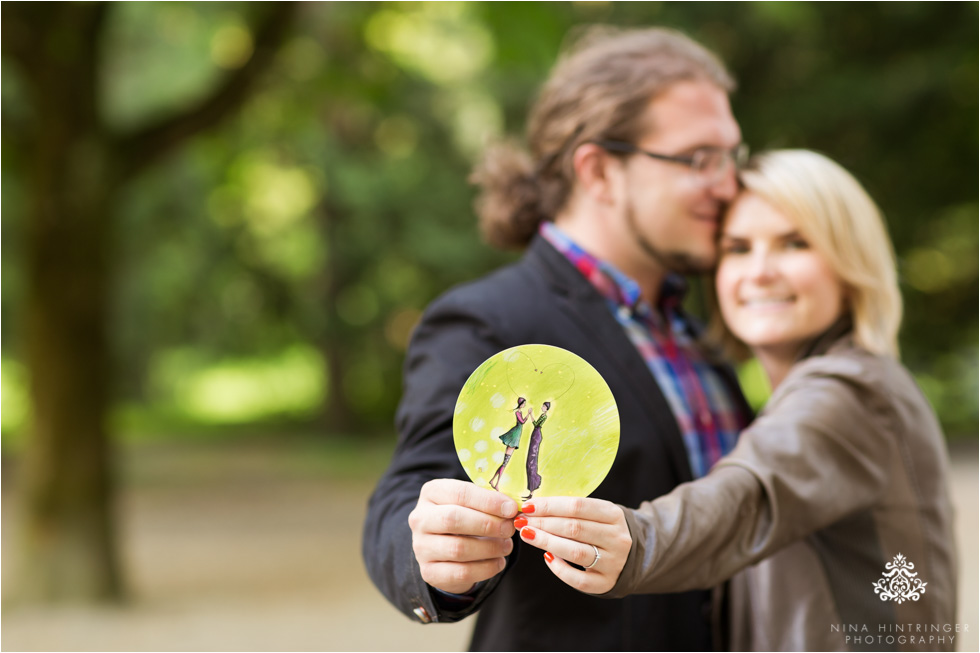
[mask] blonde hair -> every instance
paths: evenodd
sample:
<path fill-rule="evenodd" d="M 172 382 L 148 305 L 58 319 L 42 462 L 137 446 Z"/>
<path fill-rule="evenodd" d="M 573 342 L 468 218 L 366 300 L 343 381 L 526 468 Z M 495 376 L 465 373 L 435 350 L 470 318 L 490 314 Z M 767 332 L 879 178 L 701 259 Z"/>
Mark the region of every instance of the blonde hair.
<path fill-rule="evenodd" d="M 529 242 L 543 220 L 551 220 L 567 203 L 574 182 L 573 154 L 580 145 L 599 139 L 635 142 L 652 127 L 643 123 L 649 101 L 672 84 L 684 80 L 706 80 L 730 92 L 735 83 L 716 56 L 680 32 L 662 28 L 624 30 L 595 25 L 584 32 L 558 61 L 531 111 L 527 129 L 528 152 L 510 142 L 489 148 L 470 179 L 482 188 L 475 204 L 483 237 L 492 245 L 504 248 L 521 248 Z"/>
<path fill-rule="evenodd" d="M 822 154 L 806 150 L 777 150 L 756 155 L 739 175 L 742 192 L 751 192 L 764 200 L 795 223 L 801 233 L 822 256 L 844 285 L 856 343 L 871 352 L 898 358 L 899 352 L 897 337 L 902 317 L 902 300 L 898 285 L 894 250 L 879 209 L 858 181 L 842 167 Z M 732 353 L 744 352 L 744 345 L 722 324 L 717 309 L 712 318 L 711 332 Z"/>

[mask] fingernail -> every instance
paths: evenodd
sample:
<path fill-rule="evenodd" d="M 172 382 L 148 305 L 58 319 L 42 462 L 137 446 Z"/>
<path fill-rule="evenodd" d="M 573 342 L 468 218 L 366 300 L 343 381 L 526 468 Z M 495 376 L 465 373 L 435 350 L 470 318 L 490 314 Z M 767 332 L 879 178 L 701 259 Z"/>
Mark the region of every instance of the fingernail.
<path fill-rule="evenodd" d="M 514 521 L 514 525 L 518 530 L 522 529 L 527 526 L 528 522 L 526 518 L 522 516 L 518 516 Z"/>
<path fill-rule="evenodd" d="M 550 552 L 544 552 L 544 557 L 548 563 L 551 563 L 554 559 L 554 555 Z"/>
<path fill-rule="evenodd" d="M 533 504 L 525 504 L 522 508 L 522 512 L 526 514 L 532 514 L 535 512 L 535 508 Z"/>
<path fill-rule="evenodd" d="M 506 518 L 514 514 L 514 502 L 508 500 L 501 503 L 500 512 L 501 515 Z"/>
<path fill-rule="evenodd" d="M 525 539 L 530 540 L 534 540 L 536 535 L 535 531 L 528 527 L 526 527 L 521 530 L 521 534 Z"/>

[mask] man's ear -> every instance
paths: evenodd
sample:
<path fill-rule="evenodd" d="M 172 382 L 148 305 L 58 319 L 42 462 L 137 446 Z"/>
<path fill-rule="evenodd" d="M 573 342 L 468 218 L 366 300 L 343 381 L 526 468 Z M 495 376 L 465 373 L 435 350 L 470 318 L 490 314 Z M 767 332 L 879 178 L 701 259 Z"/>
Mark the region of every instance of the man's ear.
<path fill-rule="evenodd" d="M 584 143 L 575 150 L 573 157 L 573 164 L 579 189 L 597 203 L 608 205 L 614 203 L 617 174 L 621 166 L 620 160 L 608 153 L 605 149 L 593 143 Z"/>

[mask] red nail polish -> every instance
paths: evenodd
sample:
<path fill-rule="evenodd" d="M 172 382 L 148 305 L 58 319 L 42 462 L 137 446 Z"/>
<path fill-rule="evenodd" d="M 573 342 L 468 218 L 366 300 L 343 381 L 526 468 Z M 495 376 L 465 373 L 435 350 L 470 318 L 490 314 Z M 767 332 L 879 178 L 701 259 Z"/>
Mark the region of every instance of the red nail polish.
<path fill-rule="evenodd" d="M 522 516 L 518 516 L 514 521 L 514 525 L 518 530 L 522 529 L 527 526 L 528 522 L 526 518 Z"/>
<path fill-rule="evenodd" d="M 536 535 L 535 531 L 528 527 L 526 527 L 521 530 L 522 537 L 528 540 L 534 540 Z"/>
<path fill-rule="evenodd" d="M 550 563 L 554 560 L 554 556 L 553 554 L 549 552 L 545 552 L 544 557 L 548 563 Z"/>
<path fill-rule="evenodd" d="M 535 512 L 535 508 L 533 504 L 525 504 L 522 508 L 521 512 L 522 512 L 526 514 L 532 514 Z"/>

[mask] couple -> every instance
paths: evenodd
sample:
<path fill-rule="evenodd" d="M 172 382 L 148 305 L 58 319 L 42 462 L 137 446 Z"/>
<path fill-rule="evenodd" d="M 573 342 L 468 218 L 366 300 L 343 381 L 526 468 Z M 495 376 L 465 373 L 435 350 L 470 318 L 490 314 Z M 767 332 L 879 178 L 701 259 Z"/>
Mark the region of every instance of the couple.
<path fill-rule="evenodd" d="M 457 621 L 478 612 L 471 648 L 495 650 L 710 650 L 714 648 L 846 650 L 855 646 L 834 625 L 858 623 L 874 633 L 895 631 L 896 625 L 953 623 L 955 612 L 955 577 L 944 443 L 930 408 L 896 357 L 901 306 L 889 241 L 873 203 L 849 174 L 823 156 L 798 150 L 759 155 L 742 170 L 741 132 L 727 101 L 734 82 L 717 58 L 700 45 L 671 30 L 590 31 L 559 62 L 538 98 L 528 122 L 529 153 L 506 147 L 490 150 L 474 177 L 483 190 L 478 206 L 483 234 L 494 246 L 527 248 L 521 261 L 445 294 L 430 305 L 413 335 L 405 366 L 404 396 L 397 416 L 399 447 L 371 499 L 364 534 L 364 558 L 373 581 L 401 611 L 423 623 Z M 621 426 L 619 454 L 592 499 L 536 498 L 523 507 L 497 492 L 468 483 L 455 454 L 451 428 L 455 397 L 474 368 L 502 349 L 528 343 L 550 344 L 579 354 L 607 380 L 618 405 Z M 715 341 L 756 354 L 775 388 L 770 402 L 753 421 L 731 368 L 719 361 L 705 334 L 683 308 L 684 273 L 712 272 L 717 303 Z M 888 598 L 907 586 L 875 587 L 887 569 L 907 583 L 927 582 L 925 595 Z M 921 646 L 952 649 L 950 639 Z"/>
<path fill-rule="evenodd" d="M 489 482 L 490 486 L 496 490 L 514 451 L 519 448 L 524 424 L 530 418 L 534 427 L 530 440 L 526 461 L 527 485 L 528 491 L 526 495 L 522 496 L 522 500 L 529 500 L 533 497 L 533 493 L 540 487 L 542 479 L 538 471 L 538 461 L 543 434 L 541 429 L 548 417 L 548 413 L 551 406 L 551 402 L 543 402 L 541 409 L 541 415 L 535 420 L 533 416 L 533 408 L 529 407 L 526 416 L 522 412 L 527 400 L 523 397 L 519 397 L 514 411 L 517 422 L 514 427 L 499 437 L 506 447 L 503 461 Z"/>

